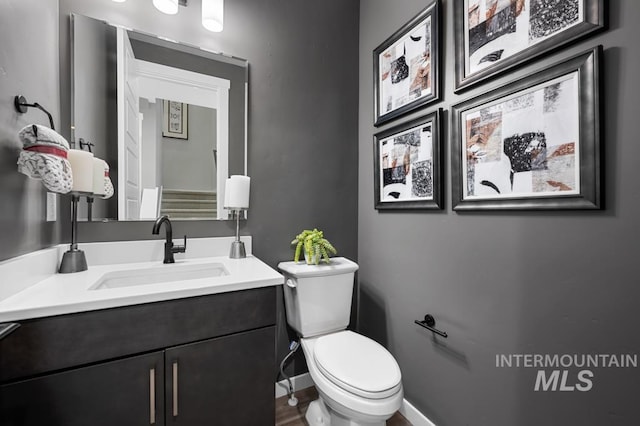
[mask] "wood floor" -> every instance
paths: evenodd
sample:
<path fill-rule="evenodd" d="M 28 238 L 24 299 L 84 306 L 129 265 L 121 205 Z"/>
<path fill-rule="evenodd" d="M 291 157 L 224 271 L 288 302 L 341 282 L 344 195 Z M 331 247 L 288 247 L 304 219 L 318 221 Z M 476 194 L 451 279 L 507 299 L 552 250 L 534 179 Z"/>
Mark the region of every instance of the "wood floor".
<path fill-rule="evenodd" d="M 307 408 L 310 402 L 317 399 L 318 395 L 315 386 L 295 392 L 295 395 L 298 400 L 298 405 L 294 407 L 289 406 L 287 402 L 289 397 L 285 396 L 276 399 L 276 426 L 309 426 L 304 417 Z M 411 426 L 411 423 L 406 420 L 398 411 L 387 422 L 387 426 Z"/>

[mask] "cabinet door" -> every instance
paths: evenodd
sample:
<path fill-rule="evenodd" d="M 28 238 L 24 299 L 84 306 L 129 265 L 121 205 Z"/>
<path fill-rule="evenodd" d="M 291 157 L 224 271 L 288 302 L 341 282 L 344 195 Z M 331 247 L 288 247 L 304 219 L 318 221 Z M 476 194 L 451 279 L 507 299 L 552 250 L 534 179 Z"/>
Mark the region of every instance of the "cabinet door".
<path fill-rule="evenodd" d="M 165 354 L 166 396 L 166 413 L 167 425 L 201 426 L 222 425 L 273 425 L 275 417 L 274 388 L 275 366 L 275 327 L 271 326 L 263 328 L 168 349 Z"/>
<path fill-rule="evenodd" d="M 43 425 L 62 426 L 131 426 L 156 424 L 164 425 L 164 362 L 163 351 L 149 354 L 81 368 L 0 386 L 0 426 L 39 426 Z"/>

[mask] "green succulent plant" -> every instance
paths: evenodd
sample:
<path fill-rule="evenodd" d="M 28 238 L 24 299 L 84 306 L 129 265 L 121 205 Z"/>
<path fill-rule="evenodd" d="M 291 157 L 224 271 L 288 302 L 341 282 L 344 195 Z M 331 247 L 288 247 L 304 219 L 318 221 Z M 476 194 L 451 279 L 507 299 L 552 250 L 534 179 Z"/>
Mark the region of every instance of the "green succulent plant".
<path fill-rule="evenodd" d="M 307 264 L 315 263 L 317 266 L 321 260 L 325 264 L 330 262 L 329 252 L 334 255 L 338 252 L 329 241 L 324 238 L 323 232 L 315 228 L 312 230 L 304 230 L 299 234 L 295 238 L 291 243 L 292 245 L 296 244 L 294 259 L 295 263 L 299 262 L 300 256 L 303 252 L 307 254 L 306 258 Z"/>

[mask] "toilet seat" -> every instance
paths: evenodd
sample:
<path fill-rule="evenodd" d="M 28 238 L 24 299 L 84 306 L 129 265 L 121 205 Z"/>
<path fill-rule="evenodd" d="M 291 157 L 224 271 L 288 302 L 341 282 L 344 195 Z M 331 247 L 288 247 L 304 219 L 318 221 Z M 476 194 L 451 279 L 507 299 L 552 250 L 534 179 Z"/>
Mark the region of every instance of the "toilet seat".
<path fill-rule="evenodd" d="M 364 398 L 375 399 L 382 399 L 396 394 L 401 388 L 401 375 L 399 367 L 392 355 L 381 345 L 369 338 L 350 331 L 342 331 L 317 338 L 313 352 L 314 359 L 321 374 L 332 383 L 346 391 Z"/>

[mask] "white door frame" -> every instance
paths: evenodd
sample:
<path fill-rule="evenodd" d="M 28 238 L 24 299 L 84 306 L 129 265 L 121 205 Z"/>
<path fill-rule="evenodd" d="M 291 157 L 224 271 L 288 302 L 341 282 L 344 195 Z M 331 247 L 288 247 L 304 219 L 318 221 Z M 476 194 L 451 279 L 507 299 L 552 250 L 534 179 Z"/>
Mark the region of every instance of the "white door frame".
<path fill-rule="evenodd" d="M 138 219 L 141 199 L 140 178 L 140 147 L 138 82 L 136 66 L 133 50 L 127 32 L 123 28 L 117 27 L 117 98 L 118 132 L 118 220 Z"/>

